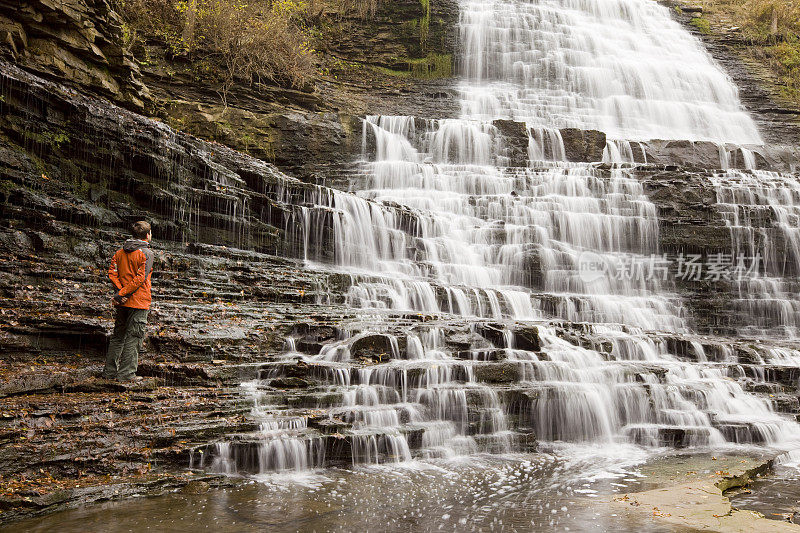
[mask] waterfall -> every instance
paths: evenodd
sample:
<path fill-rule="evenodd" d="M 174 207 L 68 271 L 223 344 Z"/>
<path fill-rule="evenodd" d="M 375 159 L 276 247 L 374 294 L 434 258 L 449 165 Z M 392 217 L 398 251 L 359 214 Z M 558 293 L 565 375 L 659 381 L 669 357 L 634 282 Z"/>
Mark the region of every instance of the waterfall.
<path fill-rule="evenodd" d="M 714 175 L 711 179 L 716 191 L 718 206 L 731 233 L 731 260 L 743 266 L 734 280 L 737 290 L 736 309 L 751 321 L 743 329 L 743 333 L 796 338 L 800 335 L 800 236 L 800 185 L 796 177 L 768 171 L 729 171 Z"/>
<path fill-rule="evenodd" d="M 412 117 L 368 117 L 364 124 L 367 135 L 374 134 L 376 154 L 405 154 L 405 159 L 380 159 L 364 164 L 371 188 L 359 191 L 357 196 L 335 193 L 338 265 L 366 269 L 382 274 L 393 274 L 383 284 L 372 282 L 361 290 L 353 303 L 401 309 L 430 313 L 453 312 L 496 318 L 530 319 L 539 317 L 544 302 L 535 292 L 547 293 L 547 305 L 557 308 L 555 314 L 569 320 L 624 322 L 650 329 L 685 330 L 679 302 L 664 291 L 658 277 L 641 276 L 622 280 L 608 275 L 586 277 L 580 262 L 595 261 L 608 268 L 633 257 L 642 265 L 658 253 L 658 220 L 655 206 L 647 199 L 639 181 L 626 169 L 601 170 L 591 165 L 540 164 L 535 167 L 516 169 L 460 162 L 484 159 L 459 153 L 456 161 L 442 160 L 440 142 L 461 146 L 472 146 L 471 122 L 463 119 L 461 136 L 454 136 L 454 121 L 447 121 L 448 135 L 440 135 L 441 124 L 430 124 L 428 135 L 416 136 Z M 476 305 L 452 305 L 451 298 L 436 297 L 445 293 L 462 302 L 476 300 Z M 388 204 L 403 206 L 402 214 L 381 207 Z M 490 141 L 475 148 L 482 153 Z"/>
<path fill-rule="evenodd" d="M 300 353 L 292 340 L 283 358 L 266 364 L 247 390 L 271 390 L 283 376 L 302 376 L 315 384 L 313 390 L 291 393 L 286 403 L 253 413 L 262 418 L 303 409 L 313 422 L 262 433 L 256 471 L 311 467 L 338 461 L 360 466 L 483 452 L 529 451 L 537 440 L 659 447 L 719 446 L 729 442 L 783 446 L 800 440 L 800 426 L 778 411 L 779 402 L 753 392 L 767 386 L 763 364 L 800 363 L 800 352 L 792 349 L 744 350 L 695 336 L 660 249 L 659 216 L 632 164 L 567 163 L 560 128 L 598 129 L 606 133 L 605 163 L 632 163 L 643 139 L 707 140 L 718 144 L 726 158 L 725 143 L 761 143 L 760 135 L 739 101 L 736 88 L 695 39 L 670 18 L 668 9 L 650 0 L 463 0 L 461 10 L 462 117 L 436 120 L 402 116 L 367 116 L 363 124 L 363 156 L 352 192 L 320 190 L 310 195 L 317 205 L 300 211 L 296 230 L 309 266 L 322 263 L 351 275 L 346 304 L 370 320 L 348 325 L 316 353 Z M 719 210 L 730 228 L 733 254 L 762 255 L 764 270 L 740 282 L 736 311 L 754 317 L 753 332 L 796 331 L 799 319 L 797 277 L 800 272 L 800 192 L 796 181 L 777 174 L 726 170 L 711 177 Z M 496 118 L 526 123 L 528 165 L 510 166 Z M 216 469 L 229 473 L 234 452 L 223 446 L 216 449 Z M 327 227 L 333 229 L 333 253 L 322 250 Z"/>
<path fill-rule="evenodd" d="M 486 120 L 508 118 L 538 126 L 596 129 L 606 132 L 610 139 L 635 140 L 666 139 L 703 140 L 744 144 L 761 144 L 761 138 L 754 123 L 742 108 L 736 87 L 731 80 L 713 61 L 700 42 L 671 19 L 668 8 L 650 0 L 545 0 L 534 2 L 499 0 L 463 1 L 461 12 L 462 69 L 466 79 L 462 87 L 464 116 Z"/>

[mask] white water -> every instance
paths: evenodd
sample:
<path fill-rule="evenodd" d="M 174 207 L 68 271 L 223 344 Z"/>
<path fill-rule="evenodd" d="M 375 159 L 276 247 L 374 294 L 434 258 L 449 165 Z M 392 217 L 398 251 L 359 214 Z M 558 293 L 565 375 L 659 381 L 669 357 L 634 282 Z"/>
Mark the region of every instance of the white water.
<path fill-rule="evenodd" d="M 364 122 L 364 163 L 357 181 L 367 185 L 353 194 L 320 190 L 316 210 L 303 209 L 301 230 L 305 259 L 321 259 L 326 223 L 335 235 L 334 264 L 354 275 L 347 303 L 367 311 L 388 310 L 443 316 L 445 323 L 463 325 L 483 319 L 538 323 L 541 351 L 516 349 L 514 334 L 506 328 L 496 338 L 475 340 L 476 325 L 467 351 L 450 347 L 447 327 L 421 325 L 395 337 L 380 364 L 356 363 L 351 347 L 370 333 L 344 334 L 318 354 L 305 354 L 316 378 L 342 399 L 303 406 L 323 411 L 331 422 L 349 427 L 339 437 L 356 465 L 474 453 L 525 450 L 529 434 L 541 440 L 655 446 L 721 446 L 729 442 L 784 446 L 800 438 L 800 427 L 775 411 L 769 399 L 746 392 L 736 378 L 764 382 L 763 370 L 738 363 L 734 351 L 680 336 L 689 332 L 684 308 L 665 275 L 614 275 L 627 261 L 643 266 L 659 255 L 659 218 L 633 169 L 553 162 L 565 153 L 557 127 L 603 129 L 611 139 L 605 157 L 613 160 L 630 159 L 631 141 L 659 138 L 761 143 L 753 122 L 742 110 L 735 87 L 694 38 L 669 19 L 669 10 L 649 0 L 573 0 L 529 2 L 494 0 L 462 3 L 461 31 L 463 50 L 462 118 L 433 121 L 399 116 L 370 116 Z M 797 291 L 781 280 L 788 265 L 798 268 L 798 195 L 786 182 L 773 192 L 765 183 L 782 177 L 734 173 L 714 177 L 720 205 L 727 206 L 734 251 L 763 252 L 771 279 L 748 280 L 741 288 L 741 311 L 766 320 L 754 328 L 765 332 L 776 317 L 782 330 L 797 329 Z M 265 434 L 257 470 L 304 468 L 324 463 L 318 433 L 295 427 Z M 491 121 L 502 117 L 524 122 L 530 126 L 529 167 L 509 169 L 501 138 Z M 789 255 L 775 247 L 772 235 L 756 240 L 755 221 L 738 213 L 741 204 L 771 208 Z M 791 350 L 766 352 L 774 362 L 800 363 L 800 353 Z M 285 370 L 282 361 L 251 387 L 263 387 Z M 218 470 L 227 472 L 232 451 L 219 450 Z M 563 330 L 543 323 L 547 318 L 579 323 Z M 669 340 L 692 347 L 677 354 Z M 287 361 L 298 357 L 291 342 Z"/>
<path fill-rule="evenodd" d="M 711 177 L 717 193 L 717 201 L 731 232 L 731 257 L 757 258 L 757 269 L 746 269 L 743 275 L 735 280 L 740 297 L 736 302 L 737 309 L 752 321 L 744 331 L 750 334 L 797 338 L 800 333 L 800 239 L 800 183 L 795 176 L 763 171 L 731 171 Z"/>
<path fill-rule="evenodd" d="M 368 117 L 364 127 L 380 159 L 365 166 L 371 189 L 358 191 L 358 197 L 334 192 L 337 264 L 390 276 L 387 280 L 358 285 L 351 292 L 353 305 L 498 318 L 532 319 L 542 316 L 542 308 L 567 320 L 621 322 L 645 328 L 678 331 L 685 329 L 679 302 L 665 291 L 659 276 L 616 277 L 612 275 L 588 276 L 581 274 L 581 261 L 596 261 L 608 267 L 620 267 L 625 260 L 644 263 L 657 254 L 658 222 L 655 206 L 645 197 L 640 182 L 626 169 L 599 170 L 591 165 L 543 165 L 514 169 L 476 163 L 486 161 L 492 145 L 491 127 L 486 127 L 486 137 L 479 143 L 471 136 L 472 126 L 467 120 L 425 124 L 431 130 L 419 136 L 412 117 Z M 440 141 L 456 148 L 458 162 L 443 161 Z M 408 209 L 392 211 L 381 206 L 388 202 Z M 464 136 L 456 135 L 458 123 L 464 126 Z M 546 293 L 546 304 L 536 293 Z"/>
<path fill-rule="evenodd" d="M 704 140 L 745 144 L 761 144 L 761 138 L 754 123 L 742 108 L 736 87 L 728 76 L 717 66 L 698 40 L 671 19 L 668 8 L 650 0 L 544 0 L 533 2 L 499 0 L 463 1 L 461 20 L 461 35 L 464 53 L 463 68 L 467 80 L 462 87 L 464 116 L 478 119 L 509 118 L 551 128 L 570 127 L 605 131 L 611 139 L 638 140 L 661 139 Z"/>

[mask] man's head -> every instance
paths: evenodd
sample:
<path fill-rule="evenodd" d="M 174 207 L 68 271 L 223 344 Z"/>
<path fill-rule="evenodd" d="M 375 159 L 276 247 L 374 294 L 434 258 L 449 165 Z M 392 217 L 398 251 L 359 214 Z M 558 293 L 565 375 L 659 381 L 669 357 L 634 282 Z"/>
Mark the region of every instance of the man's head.
<path fill-rule="evenodd" d="M 151 225 L 147 221 L 138 221 L 133 224 L 131 231 L 134 238 L 150 242 L 152 236 L 151 229 Z"/>

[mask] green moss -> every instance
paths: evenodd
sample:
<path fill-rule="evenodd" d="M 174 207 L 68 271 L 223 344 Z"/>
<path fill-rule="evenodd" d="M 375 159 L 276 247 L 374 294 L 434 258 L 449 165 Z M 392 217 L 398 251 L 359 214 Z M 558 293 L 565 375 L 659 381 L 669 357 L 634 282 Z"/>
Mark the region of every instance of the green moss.
<path fill-rule="evenodd" d="M 422 58 L 394 58 L 393 63 L 400 65 L 407 64 L 407 70 L 393 69 L 384 67 L 374 66 L 374 70 L 384 75 L 405 78 L 428 79 L 434 79 L 451 77 L 453 74 L 453 62 L 451 54 L 431 54 Z"/>
<path fill-rule="evenodd" d="M 0 180 L 0 196 L 6 197 L 12 193 L 12 192 L 18 188 L 16 184 L 9 180 Z"/>
<path fill-rule="evenodd" d="M 52 143 L 58 148 L 60 148 L 61 144 L 68 142 L 69 142 L 70 138 L 69 137 L 66 133 L 57 133 L 52 136 Z"/>
<path fill-rule="evenodd" d="M 786 41 L 781 43 L 775 47 L 776 57 L 784 68 L 790 71 L 800 69 L 800 41 L 794 43 Z"/>
<path fill-rule="evenodd" d="M 703 34 L 710 34 L 711 30 L 710 22 L 706 19 L 702 17 L 696 17 L 689 23 L 693 26 L 699 30 Z"/>
<path fill-rule="evenodd" d="M 429 79 L 446 78 L 452 76 L 452 64 L 453 62 L 451 54 L 429 54 L 426 58 L 412 59 L 408 61 L 411 76 L 415 78 L 424 79 Z"/>
<path fill-rule="evenodd" d="M 430 0 L 420 0 L 420 3 L 423 9 L 423 16 L 420 20 L 419 29 L 420 27 L 420 42 L 423 47 L 428 39 L 430 24 L 431 9 L 430 4 Z"/>
<path fill-rule="evenodd" d="M 346 137 L 350 137 L 354 134 L 353 122 L 346 117 L 340 114 L 339 118 L 340 118 L 339 122 L 344 133 Z"/>
<path fill-rule="evenodd" d="M 344 76 L 355 75 L 364 70 L 364 65 L 360 63 L 352 61 L 348 61 L 330 56 L 325 59 L 325 63 L 319 67 L 319 74 L 323 76 L 333 76 L 336 80 L 340 76 Z"/>
<path fill-rule="evenodd" d="M 35 143 L 52 147 L 56 149 L 60 148 L 62 144 L 69 142 L 70 138 L 69 135 L 64 132 L 57 132 L 45 131 L 41 133 L 34 132 L 26 129 L 23 134 L 25 138 Z"/>
<path fill-rule="evenodd" d="M 769 54 L 777 65 L 777 69 L 783 83 L 782 91 L 785 96 L 796 101 L 800 101 L 800 37 L 796 37 L 784 41 L 766 49 L 768 56 Z"/>

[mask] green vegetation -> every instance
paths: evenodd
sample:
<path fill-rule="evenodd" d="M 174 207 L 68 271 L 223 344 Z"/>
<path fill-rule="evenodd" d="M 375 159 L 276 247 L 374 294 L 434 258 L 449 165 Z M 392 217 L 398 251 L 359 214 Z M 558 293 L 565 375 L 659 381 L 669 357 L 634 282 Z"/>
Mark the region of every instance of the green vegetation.
<path fill-rule="evenodd" d="M 451 54 L 429 54 L 427 57 L 415 59 L 411 58 L 396 59 L 398 63 L 407 65 L 407 69 L 403 70 L 383 67 L 372 67 L 383 75 L 402 78 L 433 79 L 448 77 L 452 76 L 452 64 L 453 62 Z"/>
<path fill-rule="evenodd" d="M 430 0 L 420 0 L 420 3 L 423 9 L 423 16 L 420 20 L 420 42 L 423 46 L 427 40 L 429 32 L 430 26 L 430 21 L 431 11 Z"/>
<path fill-rule="evenodd" d="M 701 33 L 706 34 L 710 33 L 711 29 L 710 23 L 707 19 L 700 17 L 696 17 L 691 21 L 691 25 L 698 29 Z"/>
<path fill-rule="evenodd" d="M 64 132 L 53 132 L 46 130 L 40 133 L 30 130 L 26 130 L 22 133 L 26 139 L 37 144 L 48 146 L 57 150 L 61 148 L 62 144 L 70 142 L 70 138 L 68 134 Z"/>
<path fill-rule="evenodd" d="M 429 54 L 426 58 L 416 59 L 409 60 L 410 71 L 410 75 L 416 78 L 425 79 L 431 79 L 448 77 L 452 76 L 452 63 L 453 65 L 452 55 L 448 54 Z"/>
<path fill-rule="evenodd" d="M 726 24 L 737 28 L 752 47 L 755 57 L 775 70 L 782 82 L 786 96 L 800 103 L 800 3 L 796 0 L 705 0 L 704 5 L 706 13 L 726 18 Z"/>
<path fill-rule="evenodd" d="M 442 26 L 442 20 L 432 18 L 431 0 L 422 0 L 401 6 L 391 5 L 385 0 L 112 0 L 122 17 L 125 43 L 141 65 L 163 73 L 179 73 L 216 90 L 226 106 L 232 87 L 252 84 L 276 85 L 310 91 L 320 76 L 353 80 L 368 75 L 384 74 L 389 76 L 428 79 L 452 76 L 452 55 L 435 53 L 443 42 L 441 35 L 436 34 L 436 43 L 428 43 Z M 337 58 L 339 44 L 351 38 L 350 29 L 360 39 L 369 38 L 370 31 L 387 32 L 387 28 L 405 47 L 394 58 L 392 52 L 378 51 L 378 57 L 362 58 Z M 381 5 L 389 6 L 379 14 L 377 10 Z M 387 70 L 375 65 L 393 65 Z"/>
<path fill-rule="evenodd" d="M 163 40 L 174 55 L 186 55 L 197 61 L 205 61 L 214 65 L 213 71 L 222 83 L 223 101 L 227 92 L 237 79 L 248 82 L 268 81 L 299 87 L 308 84 L 315 72 L 314 51 L 303 29 L 303 21 L 309 5 L 304 0 L 253 0 L 249 3 L 242 0 L 120 0 L 117 6 L 126 22 L 126 35 L 132 45 L 143 35 L 155 36 Z"/>

